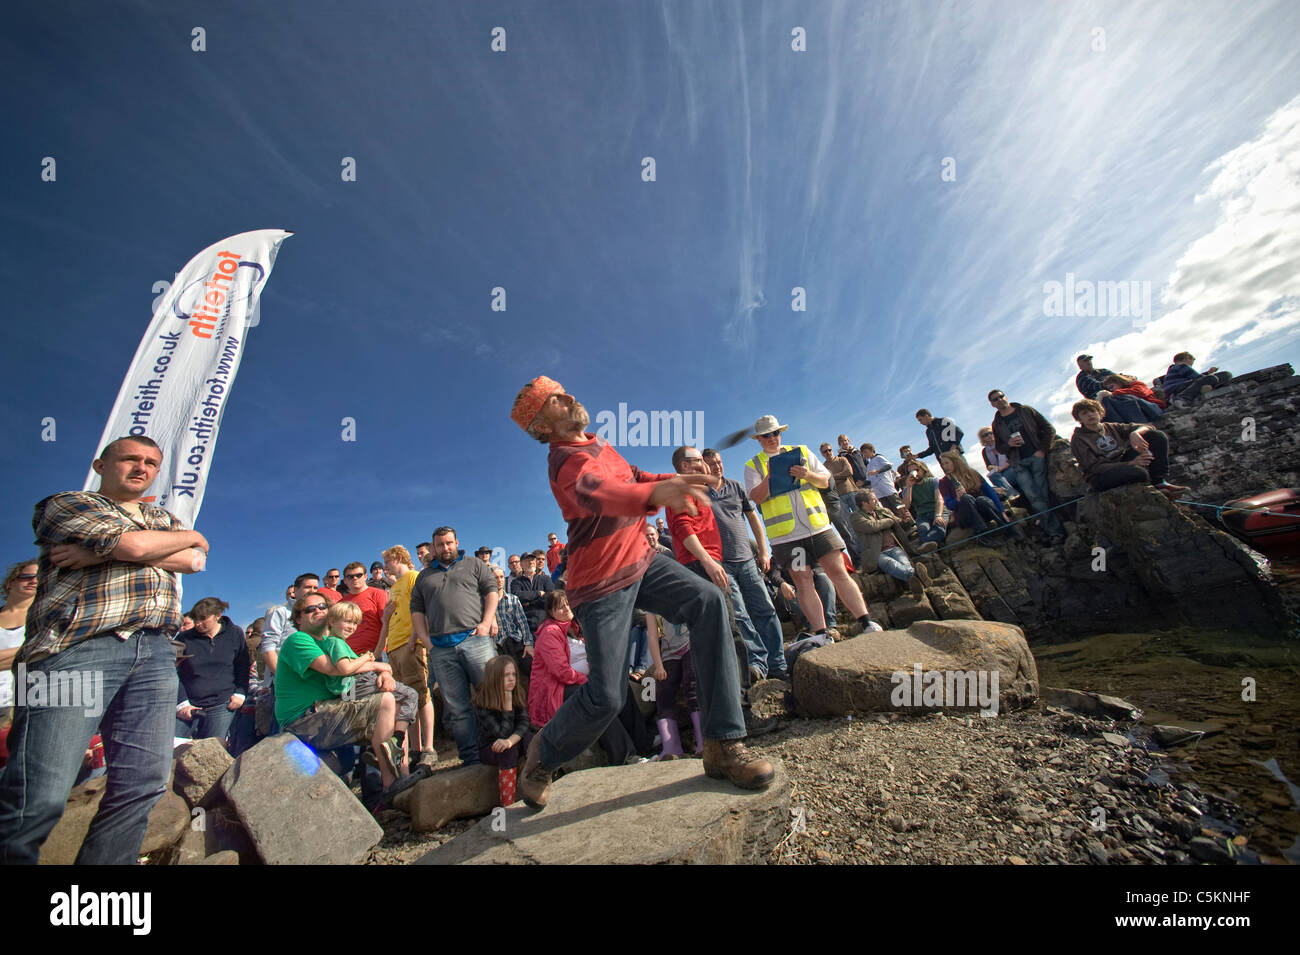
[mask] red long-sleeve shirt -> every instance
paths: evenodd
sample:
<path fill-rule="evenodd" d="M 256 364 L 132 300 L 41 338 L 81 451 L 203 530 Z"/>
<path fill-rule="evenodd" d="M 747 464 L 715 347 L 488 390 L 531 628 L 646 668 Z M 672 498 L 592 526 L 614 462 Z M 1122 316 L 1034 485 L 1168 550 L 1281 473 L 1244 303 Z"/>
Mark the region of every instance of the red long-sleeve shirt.
<path fill-rule="evenodd" d="M 685 542 L 688 537 L 694 535 L 708 555 L 716 561 L 722 561 L 722 544 L 715 517 L 711 508 L 701 506 L 697 515 L 691 515 L 687 512 L 679 512 L 668 507 L 669 523 L 673 547 L 677 560 L 685 566 L 698 560 L 685 546 Z"/>
<path fill-rule="evenodd" d="M 659 510 L 648 503 L 655 483 L 676 475 L 645 473 L 627 463 L 615 449 L 599 436 L 587 434 L 582 441 L 551 443 L 548 461 L 549 477 L 554 497 L 568 526 L 566 594 L 572 608 L 626 587 L 641 578 L 654 556 L 644 533 L 645 519 Z"/>

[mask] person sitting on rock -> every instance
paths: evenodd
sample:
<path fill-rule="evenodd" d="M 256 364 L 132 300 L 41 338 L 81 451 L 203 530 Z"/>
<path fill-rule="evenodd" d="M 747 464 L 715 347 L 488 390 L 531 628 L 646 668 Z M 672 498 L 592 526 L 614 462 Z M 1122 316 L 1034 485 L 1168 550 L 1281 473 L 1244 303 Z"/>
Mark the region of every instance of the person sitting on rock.
<path fill-rule="evenodd" d="M 1164 409 L 1152 402 L 1133 394 L 1115 394 L 1105 390 L 1100 390 L 1095 397 L 1104 407 L 1106 420 L 1116 423 L 1136 423 L 1143 424 L 1157 421 L 1163 414 Z"/>
<path fill-rule="evenodd" d="M 914 460 L 902 467 L 904 482 L 901 498 L 904 504 L 911 510 L 917 533 L 918 553 L 934 552 L 946 537 L 948 518 L 944 503 L 936 482 L 926 466 L 918 460 Z"/>
<path fill-rule="evenodd" d="M 395 766 L 399 776 L 407 775 L 410 763 L 409 748 L 412 743 L 407 737 L 408 728 L 417 721 L 419 709 L 417 690 L 397 681 L 391 689 L 396 701 L 395 735 L 402 745 L 402 753 Z M 330 606 L 326 614 L 327 634 L 347 642 L 363 624 L 364 610 L 355 603 L 343 601 Z M 367 671 L 356 676 L 352 697 L 361 700 L 379 693 L 379 674 L 375 671 Z"/>
<path fill-rule="evenodd" d="M 1132 483 L 1149 483 L 1167 496 L 1174 497 L 1186 493 L 1189 488 L 1168 482 L 1168 439 L 1163 433 L 1149 425 L 1105 422 L 1103 405 L 1094 400 L 1081 400 L 1072 406 L 1072 415 L 1079 424 L 1071 438 L 1071 448 L 1089 486 L 1095 491 L 1102 491 Z"/>
<path fill-rule="evenodd" d="M 1018 489 L 1012 484 L 1005 472 L 1011 467 L 1009 459 L 1006 455 L 998 451 L 995 445 L 995 437 L 991 428 L 986 426 L 979 429 L 978 436 L 981 446 L 981 454 L 987 469 L 989 483 L 1007 492 L 1007 497 L 1013 497 L 1018 493 Z"/>
<path fill-rule="evenodd" d="M 397 704 L 393 691 L 397 686 L 388 664 L 376 661 L 372 650 L 358 656 L 341 638 L 326 636 L 328 601 L 316 592 L 295 599 L 291 619 L 299 629 L 290 635 L 279 648 L 275 679 L 275 715 L 281 727 L 318 751 L 370 741 L 386 788 L 396 781 L 402 751 L 395 739 Z M 379 691 L 364 699 L 356 699 L 352 677 L 376 671 Z"/>
<path fill-rule="evenodd" d="M 1134 377 L 1118 373 L 1115 373 L 1104 378 L 1104 390 L 1108 391 L 1112 396 L 1132 396 L 1154 404 L 1162 410 L 1168 407 L 1168 402 L 1158 397 L 1148 385 Z"/>
<path fill-rule="evenodd" d="M 485 667 L 483 680 L 473 692 L 472 699 L 477 721 L 480 763 L 498 766 L 498 778 L 500 806 L 511 806 L 515 801 L 518 767 L 534 736 L 530 729 L 527 696 L 519 680 L 517 665 L 510 656 L 500 655 L 489 660 Z"/>
<path fill-rule="evenodd" d="M 1079 370 L 1075 380 L 1076 387 L 1085 398 L 1095 398 L 1098 391 L 1102 390 L 1105 377 L 1114 373 L 1107 368 L 1095 369 L 1092 362 L 1093 356 L 1086 354 L 1078 355 L 1076 361 Z"/>
<path fill-rule="evenodd" d="M 871 490 L 856 493 L 857 509 L 851 518 L 860 542 L 864 572 L 869 572 L 873 567 L 907 584 L 915 596 L 920 597 L 931 582 L 926 569 L 919 563 L 913 565 L 906 551 L 907 537 L 902 519 L 883 506 Z"/>
<path fill-rule="evenodd" d="M 946 506 L 956 517 L 958 527 L 973 529 L 976 535 L 981 535 L 993 527 L 1005 526 L 1009 523 L 1000 499 L 991 485 L 969 466 L 962 455 L 954 450 L 940 455 L 939 462 L 945 476 L 938 481 L 938 488 Z"/>
<path fill-rule="evenodd" d="M 684 689 L 695 735 L 695 754 L 702 754 L 703 740 L 695 676 L 691 660 L 689 627 L 684 623 L 675 624 L 649 612 L 646 617 L 653 663 L 651 673 L 655 681 L 656 722 L 661 739 L 660 759 L 672 759 L 684 755 L 677 720 L 676 701 L 679 689 Z"/>
<path fill-rule="evenodd" d="M 1221 387 L 1231 381 L 1232 374 L 1212 366 L 1203 373 L 1197 372 L 1193 366 L 1194 358 L 1191 353 L 1185 351 L 1177 354 L 1163 377 L 1163 388 L 1167 396 L 1179 407 L 1189 407 L 1196 399 L 1206 397 L 1215 389 Z"/>

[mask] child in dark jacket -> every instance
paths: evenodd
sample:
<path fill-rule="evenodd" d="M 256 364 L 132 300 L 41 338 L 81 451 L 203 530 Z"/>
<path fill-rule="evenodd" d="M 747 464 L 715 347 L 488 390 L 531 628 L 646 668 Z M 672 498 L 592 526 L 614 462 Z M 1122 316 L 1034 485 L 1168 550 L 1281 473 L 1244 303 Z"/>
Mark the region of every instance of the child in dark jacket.
<path fill-rule="evenodd" d="M 526 755 L 528 746 L 532 739 L 525 691 L 519 684 L 515 663 L 510 656 L 496 656 L 487 663 L 482 681 L 473 693 L 472 698 L 478 725 L 478 739 L 481 763 L 498 766 L 499 795 L 502 806 L 511 806 L 515 801 L 518 765 Z"/>

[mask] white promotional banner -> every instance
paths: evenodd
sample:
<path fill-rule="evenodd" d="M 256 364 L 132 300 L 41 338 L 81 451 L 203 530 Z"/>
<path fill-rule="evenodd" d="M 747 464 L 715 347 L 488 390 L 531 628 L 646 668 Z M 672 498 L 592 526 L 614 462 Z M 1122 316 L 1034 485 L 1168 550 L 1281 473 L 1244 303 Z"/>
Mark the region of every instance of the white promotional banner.
<path fill-rule="evenodd" d="M 291 233 L 281 230 L 261 230 L 234 235 L 207 248 L 191 260 L 163 296 L 131 364 L 94 456 L 115 438 L 143 434 L 159 444 L 163 464 L 146 500 L 167 509 L 191 529 L 195 527 L 222 416 L 245 347 L 249 320 L 272 269 L 280 245 Z M 90 470 L 83 489 L 97 491 L 100 477 Z"/>

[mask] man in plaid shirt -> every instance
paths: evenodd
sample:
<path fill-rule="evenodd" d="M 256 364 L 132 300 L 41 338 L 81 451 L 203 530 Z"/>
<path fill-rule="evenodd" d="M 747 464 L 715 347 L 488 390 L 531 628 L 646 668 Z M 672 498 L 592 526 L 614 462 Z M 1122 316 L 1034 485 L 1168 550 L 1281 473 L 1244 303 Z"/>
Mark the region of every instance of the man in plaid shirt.
<path fill-rule="evenodd" d="M 20 700 L 9 738 L 10 758 L 0 778 L 0 863 L 36 863 L 41 845 L 61 815 L 92 735 L 100 729 L 109 768 L 108 786 L 76 860 L 80 864 L 135 864 L 151 810 L 165 791 L 171 763 L 177 679 L 172 635 L 179 629 L 181 614 L 174 572 L 193 573 L 204 569 L 208 545 L 202 534 L 184 529 L 173 514 L 140 500 L 156 477 L 163 457 L 153 440 L 139 435 L 111 441 L 91 467 L 102 477 L 100 491 L 58 493 L 36 504 L 33 525 L 40 550 L 37 594 L 27 620 L 27 638 L 17 655 Z"/>
<path fill-rule="evenodd" d="M 523 607 L 518 597 L 508 591 L 504 571 L 493 564 L 493 571 L 496 577 L 501 596 L 497 609 L 495 641 L 500 651 L 514 658 L 521 667 L 524 659 L 531 656 L 535 638 Z"/>

